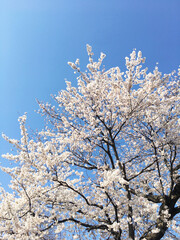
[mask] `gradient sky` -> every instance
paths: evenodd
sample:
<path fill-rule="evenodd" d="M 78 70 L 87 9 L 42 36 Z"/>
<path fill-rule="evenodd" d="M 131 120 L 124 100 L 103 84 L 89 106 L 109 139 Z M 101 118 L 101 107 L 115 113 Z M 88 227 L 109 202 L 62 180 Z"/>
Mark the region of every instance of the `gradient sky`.
<path fill-rule="evenodd" d="M 147 57 L 146 64 L 151 71 L 158 61 L 160 72 L 167 73 L 178 68 L 180 61 L 180 0 L 0 0 L 0 110 L 0 133 L 4 133 L 12 138 L 19 138 L 20 134 L 17 118 L 25 112 L 28 112 L 28 124 L 33 129 L 41 129 L 44 123 L 43 119 L 33 111 L 38 109 L 36 98 L 43 101 L 52 101 L 50 95 L 55 94 L 60 90 L 65 88 L 65 79 L 71 80 L 75 82 L 76 76 L 73 75 L 73 71 L 67 64 L 68 61 L 75 61 L 78 57 L 83 68 L 86 66 L 88 59 L 86 52 L 86 43 L 92 45 L 95 57 L 99 57 L 100 52 L 104 52 L 107 56 L 104 62 L 105 68 L 116 66 L 124 67 L 124 58 L 129 55 L 134 48 L 142 51 L 144 56 Z M 11 146 L 0 137 L 0 155 L 11 150 Z M 9 179 L 4 173 L 0 172 L 0 181 L 6 189 L 9 183 Z M 0 156 L 0 161 L 4 166 L 8 164 Z"/>

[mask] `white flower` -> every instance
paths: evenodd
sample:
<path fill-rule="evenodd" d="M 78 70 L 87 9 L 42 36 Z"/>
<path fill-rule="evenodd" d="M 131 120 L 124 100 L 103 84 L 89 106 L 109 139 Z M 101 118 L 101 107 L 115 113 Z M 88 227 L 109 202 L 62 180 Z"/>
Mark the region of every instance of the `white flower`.
<path fill-rule="evenodd" d="M 91 55 L 92 51 L 92 47 L 88 44 L 86 46 L 88 55 Z"/>
<path fill-rule="evenodd" d="M 75 64 L 71 62 L 68 62 L 68 64 L 72 69 L 76 70 L 77 68 Z"/>
<path fill-rule="evenodd" d="M 141 58 L 142 56 L 142 52 L 140 51 L 138 51 L 138 58 Z"/>
<path fill-rule="evenodd" d="M 156 228 L 152 230 L 152 233 L 156 233 L 160 232 L 160 229 Z"/>
<path fill-rule="evenodd" d="M 75 64 L 78 65 L 79 65 L 79 59 L 76 59 Z"/>
<path fill-rule="evenodd" d="M 78 235 L 74 235 L 73 238 L 74 239 L 78 239 Z"/>

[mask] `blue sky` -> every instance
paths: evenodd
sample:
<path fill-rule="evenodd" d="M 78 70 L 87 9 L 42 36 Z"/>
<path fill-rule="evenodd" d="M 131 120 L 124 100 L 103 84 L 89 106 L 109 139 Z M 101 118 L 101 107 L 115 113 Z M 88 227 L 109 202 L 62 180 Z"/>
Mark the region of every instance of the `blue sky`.
<path fill-rule="evenodd" d="M 43 127 L 43 119 L 33 111 L 38 109 L 36 98 L 43 101 L 51 101 L 50 94 L 55 94 L 60 90 L 65 88 L 65 79 L 75 81 L 75 77 L 72 70 L 67 64 L 68 61 L 75 61 L 78 57 L 83 68 L 87 64 L 88 58 L 86 52 L 86 43 L 90 44 L 97 58 L 100 52 L 104 52 L 107 56 L 104 62 L 106 67 L 120 66 L 120 68 L 124 68 L 124 58 L 135 48 L 142 51 L 144 55 L 147 59 L 146 63 L 151 71 L 157 62 L 159 62 L 159 68 L 164 74 L 178 68 L 180 61 L 180 16 L 179 12 L 180 8 L 180 0 L 59 0 L 0 0 L 0 109 L 0 131 L 13 138 L 20 138 L 19 129 L 17 118 L 25 112 L 28 112 L 28 124 L 34 129 Z M 11 150 L 11 146 L 0 137 L 0 155 Z M 6 188 L 10 179 L 0 172 L 0 181 Z M 6 165 L 5 161 L 0 156 L 0 161 L 4 165 Z"/>

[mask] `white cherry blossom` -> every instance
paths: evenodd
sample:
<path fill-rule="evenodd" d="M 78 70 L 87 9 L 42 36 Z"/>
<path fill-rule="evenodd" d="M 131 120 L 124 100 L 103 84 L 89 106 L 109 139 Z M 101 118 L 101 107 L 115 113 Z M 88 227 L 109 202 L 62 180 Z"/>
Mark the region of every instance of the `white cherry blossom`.
<path fill-rule="evenodd" d="M 68 88 L 59 92 L 54 98 L 56 102 L 55 106 L 39 102 L 41 115 L 47 118 L 47 126 L 33 137 L 29 136 L 26 126 L 27 113 L 19 118 L 21 136 L 20 140 L 12 139 L 3 134 L 4 139 L 15 147 L 16 152 L 4 154 L 3 157 L 14 162 L 12 167 L 1 169 L 11 176 L 11 194 L 1 188 L 0 203 L 0 239 L 9 240 L 70 239 L 96 239 L 133 240 L 142 239 L 147 240 L 170 239 L 174 236 L 178 236 L 179 229 L 177 216 L 180 212 L 179 198 L 180 194 L 180 160 L 180 82 L 178 76 L 175 72 L 163 75 L 156 66 L 152 73 L 143 65 L 145 61 L 140 50 L 137 54 L 135 50 L 126 59 L 126 69 L 123 73 L 118 66 L 107 70 L 101 67 L 105 54 L 101 53 L 100 57 L 96 63 L 93 59 L 93 54 L 91 46 L 87 45 L 89 60 L 87 71 L 81 72 L 78 58 L 75 63 L 68 63 L 79 75 L 77 79 L 77 85 L 72 86 L 71 82 L 66 82 Z"/>

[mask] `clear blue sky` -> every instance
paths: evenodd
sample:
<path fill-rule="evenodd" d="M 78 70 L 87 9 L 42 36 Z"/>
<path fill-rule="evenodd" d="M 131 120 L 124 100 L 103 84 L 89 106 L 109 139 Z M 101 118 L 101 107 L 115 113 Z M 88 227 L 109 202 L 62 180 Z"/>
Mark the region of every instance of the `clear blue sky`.
<path fill-rule="evenodd" d="M 178 68 L 180 61 L 180 0 L 0 0 L 0 116 L 0 133 L 5 133 L 10 137 L 15 138 L 19 138 L 19 128 L 17 118 L 25 112 L 28 112 L 28 124 L 34 129 L 43 127 L 43 120 L 33 111 L 39 108 L 34 98 L 44 101 L 50 101 L 50 94 L 55 94 L 65 87 L 64 79 L 75 80 L 73 72 L 67 64 L 67 61 L 75 61 L 78 57 L 83 66 L 87 65 L 86 44 L 91 44 L 97 58 L 102 50 L 107 56 L 104 63 L 107 67 L 119 66 L 124 68 L 124 58 L 135 48 L 142 51 L 147 58 L 146 62 L 150 69 L 158 62 L 160 71 L 166 73 Z M 11 146 L 0 137 L 0 154 L 10 152 Z M 0 172 L 0 181 L 4 186 L 8 185 L 9 178 Z M 0 156 L 0 161 L 5 165 L 4 161 Z"/>

